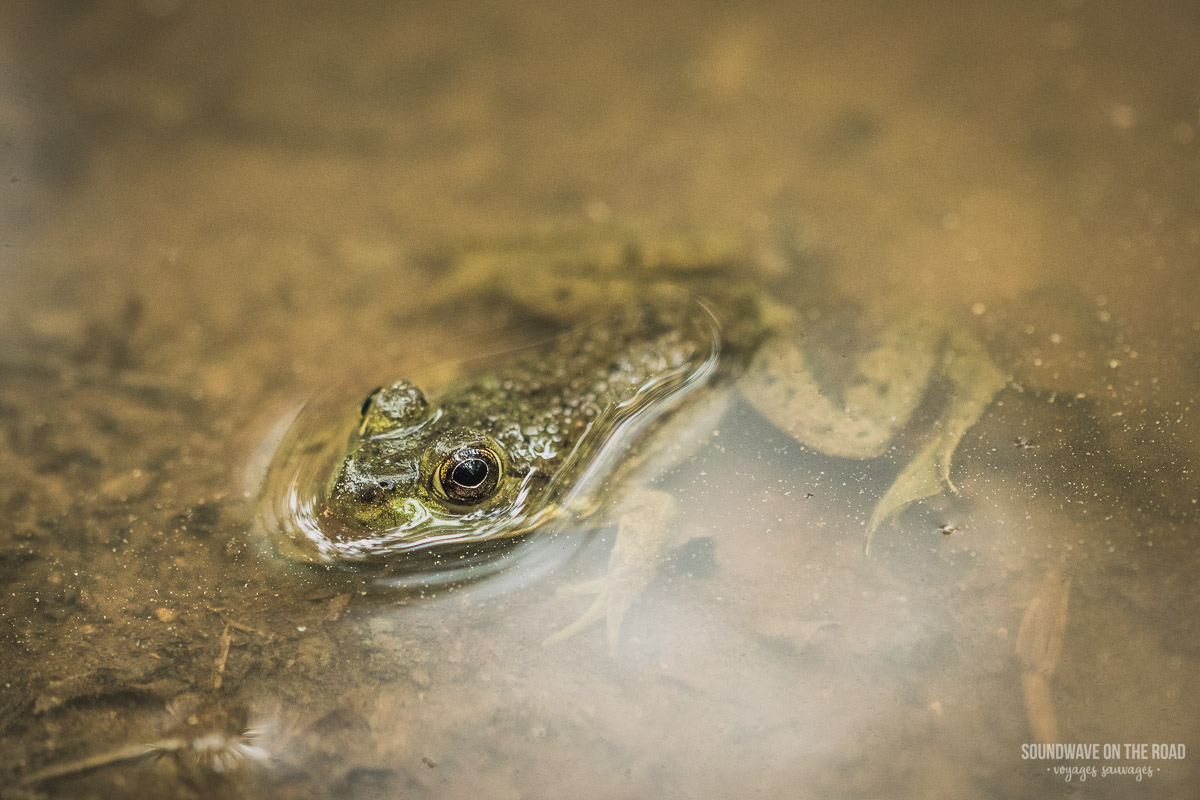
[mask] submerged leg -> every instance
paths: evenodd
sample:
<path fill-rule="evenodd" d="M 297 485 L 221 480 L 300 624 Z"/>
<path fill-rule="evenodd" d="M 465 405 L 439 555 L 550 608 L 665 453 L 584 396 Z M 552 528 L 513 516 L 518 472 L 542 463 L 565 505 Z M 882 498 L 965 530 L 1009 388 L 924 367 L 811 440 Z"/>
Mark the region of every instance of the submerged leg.
<path fill-rule="evenodd" d="M 866 552 L 876 528 L 911 504 L 941 492 L 943 487 L 958 491 L 950 479 L 951 459 L 964 434 L 981 416 L 1008 378 L 993 364 L 982 344 L 969 334 L 931 316 L 913 314 L 898 319 L 882 331 L 876 344 L 864 353 L 854 367 L 854 379 L 844 393 L 844 403 L 836 404 L 821 388 L 808 365 L 803 349 L 783 338 L 765 345 L 740 389 L 748 401 L 773 424 L 807 446 L 836 457 L 869 459 L 883 454 L 897 432 L 907 425 L 936 374 L 944 375 L 951 386 L 945 410 L 934 426 L 928 442 L 904 469 L 874 509 L 867 526 Z"/>
<path fill-rule="evenodd" d="M 673 543 L 672 522 L 676 514 L 676 501 L 670 494 L 657 490 L 643 490 L 622 512 L 619 523 L 617 539 L 610 557 L 606 575 L 559 591 L 565 595 L 594 594 L 595 598 L 590 607 L 573 623 L 551 635 L 545 640 L 546 644 L 562 641 L 575 636 L 601 620 L 605 620 L 607 642 L 610 654 L 615 654 L 620 635 L 621 624 L 626 613 L 639 598 L 654 577 Z"/>
<path fill-rule="evenodd" d="M 865 352 L 853 367 L 854 381 L 846 390 L 843 404 L 835 403 L 814 376 L 802 347 L 782 337 L 765 344 L 740 387 L 742 394 L 753 407 L 777 427 L 800 442 L 828 455 L 846 458 L 873 458 L 882 454 L 897 431 L 906 425 L 923 397 L 937 362 L 938 343 L 944 333 L 940 326 L 930 324 L 926 318 L 914 315 L 904 318 L 883 329 L 875 346 Z"/>
<path fill-rule="evenodd" d="M 967 430 L 979 420 L 996 395 L 1007 384 L 1007 377 L 991 360 L 983 345 L 973 336 L 957 329 L 946 331 L 940 370 L 949 382 L 950 388 L 945 410 L 935 423 L 928 442 L 904 469 L 876 506 L 868 523 L 864 550 L 868 555 L 874 533 L 882 523 L 898 514 L 913 503 L 940 493 L 944 486 L 957 494 L 957 489 L 950 476 L 953 456 Z"/>

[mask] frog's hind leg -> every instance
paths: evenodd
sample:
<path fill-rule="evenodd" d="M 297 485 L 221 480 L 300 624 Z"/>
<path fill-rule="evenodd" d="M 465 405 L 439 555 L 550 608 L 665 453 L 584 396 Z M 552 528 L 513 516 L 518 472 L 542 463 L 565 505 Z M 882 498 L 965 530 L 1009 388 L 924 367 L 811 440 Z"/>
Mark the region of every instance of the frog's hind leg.
<path fill-rule="evenodd" d="M 983 345 L 972 335 L 956 328 L 944 329 L 945 342 L 941 349 L 940 371 L 950 383 L 949 396 L 945 410 L 935 424 L 929 440 L 896 479 L 875 508 L 868 523 L 864 552 L 869 554 L 873 536 L 878 527 L 913 503 L 940 493 L 943 485 L 957 495 L 958 490 L 950 475 L 953 456 L 967 430 L 979 420 L 996 395 L 1007 383 L 1008 378 L 991 360 Z"/>
<path fill-rule="evenodd" d="M 935 374 L 945 375 L 951 385 L 948 403 L 928 442 L 901 473 L 876 506 L 868 522 L 865 548 L 869 555 L 872 534 L 883 523 L 913 503 L 942 492 L 943 486 L 958 492 L 950 477 L 952 457 L 966 431 L 977 421 L 1007 380 L 975 337 L 927 313 L 902 316 L 884 328 L 874 346 L 862 355 L 853 371 L 855 378 L 843 393 L 843 403 L 837 404 L 824 392 L 808 364 L 803 349 L 787 339 L 778 338 L 765 345 L 740 386 L 743 396 L 774 425 L 809 447 L 835 457 L 868 459 L 885 453 L 896 433 L 906 426 L 923 399 Z"/>
<path fill-rule="evenodd" d="M 605 620 L 607 644 L 611 655 L 616 652 L 623 620 L 627 612 L 639 598 L 654 577 L 673 543 L 672 522 L 676 514 L 676 502 L 673 496 L 663 490 L 641 490 L 620 516 L 617 539 L 611 554 L 606 575 L 590 581 L 566 587 L 559 592 L 564 595 L 595 594 L 595 599 L 591 605 L 576 621 L 548 637 L 544 643 L 549 644 L 569 639 L 601 620 Z"/>
<path fill-rule="evenodd" d="M 744 398 L 771 423 L 806 446 L 835 457 L 863 459 L 876 458 L 886 450 L 896 432 L 905 426 L 921 401 L 937 363 L 937 352 L 942 329 L 915 315 L 903 318 L 885 328 L 872 348 L 864 352 L 853 369 L 854 382 L 845 389 L 842 404 L 830 397 L 812 372 L 803 348 L 780 336 L 764 345 L 739 387 Z"/>

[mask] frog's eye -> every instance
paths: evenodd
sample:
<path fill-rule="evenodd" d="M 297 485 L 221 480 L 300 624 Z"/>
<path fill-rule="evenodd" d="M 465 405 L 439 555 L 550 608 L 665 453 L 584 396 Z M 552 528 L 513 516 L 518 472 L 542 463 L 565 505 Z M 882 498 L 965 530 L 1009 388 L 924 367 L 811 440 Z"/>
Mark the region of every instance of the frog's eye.
<path fill-rule="evenodd" d="M 488 448 L 476 446 L 466 446 L 455 451 L 442 461 L 435 474 L 436 488 L 450 500 L 461 503 L 478 503 L 494 494 L 499 484 L 501 470 L 499 458 Z"/>
<path fill-rule="evenodd" d="M 378 394 L 382 391 L 383 387 L 381 386 L 372 390 L 365 398 L 361 406 L 361 416 L 365 417 L 370 409 L 373 402 Z"/>

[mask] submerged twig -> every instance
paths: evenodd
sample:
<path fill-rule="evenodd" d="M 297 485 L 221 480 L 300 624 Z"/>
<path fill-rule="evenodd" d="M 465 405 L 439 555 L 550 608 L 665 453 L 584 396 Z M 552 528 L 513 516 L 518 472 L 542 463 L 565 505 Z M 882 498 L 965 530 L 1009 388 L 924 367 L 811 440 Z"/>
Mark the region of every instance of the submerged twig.
<path fill-rule="evenodd" d="M 129 745 L 116 750 L 45 768 L 25 776 L 19 783 L 23 786 L 29 786 L 49 780 L 81 774 L 112 765 L 141 760 L 154 754 L 154 746 L 142 745 Z"/>
<path fill-rule="evenodd" d="M 197 765 L 217 773 L 226 772 L 249 760 L 264 760 L 267 756 L 266 751 L 252 743 L 260 734 L 260 729 L 250 728 L 239 734 L 213 733 L 197 737 L 175 737 L 162 739 L 151 743 L 130 745 L 108 752 L 45 768 L 25 776 L 20 782 L 20 786 L 30 786 L 47 781 L 80 775 L 106 767 L 171 756 L 178 759 L 190 754 Z"/>

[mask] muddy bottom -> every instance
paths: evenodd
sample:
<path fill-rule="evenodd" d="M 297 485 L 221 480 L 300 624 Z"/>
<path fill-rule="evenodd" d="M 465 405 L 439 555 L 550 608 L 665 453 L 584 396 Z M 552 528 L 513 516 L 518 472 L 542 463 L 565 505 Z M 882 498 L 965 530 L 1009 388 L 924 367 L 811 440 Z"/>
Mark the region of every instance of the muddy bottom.
<path fill-rule="evenodd" d="M 722 5 L 262 3 L 8 2 L 0 17 L 0 797 L 270 797 L 1184 797 L 1194 791 L 1200 673 L 1197 514 L 1200 209 L 1200 16 L 1190 3 L 914 3 L 897 10 L 842 3 Z M 790 237 L 786 258 L 764 259 L 762 281 L 809 321 L 821 370 L 844 384 L 862 334 L 914 309 L 965 321 L 1011 378 L 955 454 L 955 486 L 883 525 L 864 554 L 866 520 L 937 417 L 936 399 L 881 458 L 849 461 L 797 443 L 736 397 L 704 445 L 660 479 L 680 503 L 679 542 L 627 618 L 611 651 L 602 626 L 547 645 L 592 602 L 558 590 L 603 574 L 616 533 L 612 523 L 571 531 L 545 555 L 478 582 L 434 588 L 383 586 L 367 574 L 282 559 L 260 524 L 259 484 L 284 422 L 306 399 L 334 391 L 359 401 L 372 387 L 527 343 L 503 306 L 457 313 L 431 290 L 472 247 L 611 227 L 721 229 Z M 1035 747 L 1055 743 L 1097 744 L 1096 756 Z"/>

